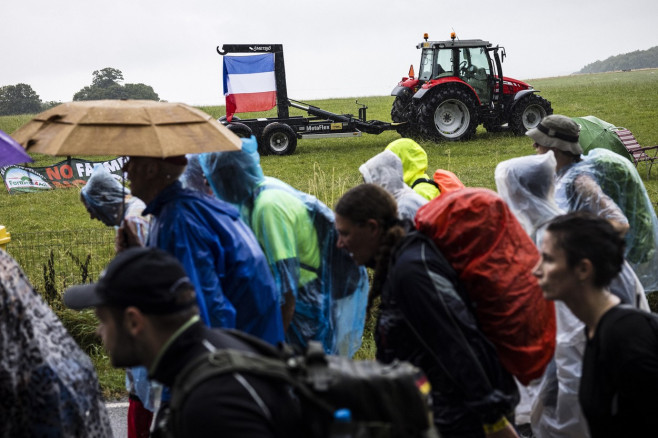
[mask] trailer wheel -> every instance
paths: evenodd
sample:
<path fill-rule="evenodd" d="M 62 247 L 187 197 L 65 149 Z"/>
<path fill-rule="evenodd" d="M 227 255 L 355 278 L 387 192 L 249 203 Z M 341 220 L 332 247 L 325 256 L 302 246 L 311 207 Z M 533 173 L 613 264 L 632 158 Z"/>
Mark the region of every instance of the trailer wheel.
<path fill-rule="evenodd" d="M 509 125 L 515 135 L 524 135 L 527 130 L 535 128 L 544 117 L 553 113 L 550 103 L 542 97 L 535 94 L 530 94 L 519 101 L 515 105 L 510 116 Z"/>
<path fill-rule="evenodd" d="M 478 123 L 477 102 L 473 94 L 464 88 L 453 85 L 440 85 L 438 90 L 433 94 L 429 96 L 420 104 L 418 114 L 418 122 L 421 133 L 425 138 L 436 141 L 442 140 L 455 141 L 462 141 L 469 140 L 475 133 Z"/>
<path fill-rule="evenodd" d="M 262 149 L 268 153 L 274 155 L 289 155 L 295 152 L 297 144 L 297 137 L 295 132 L 289 125 L 282 123 L 274 122 L 266 126 L 263 130 L 261 138 Z"/>
<path fill-rule="evenodd" d="M 225 126 L 239 137 L 244 138 L 250 138 L 253 134 L 252 130 L 246 125 L 242 123 L 236 122 L 232 122 Z"/>

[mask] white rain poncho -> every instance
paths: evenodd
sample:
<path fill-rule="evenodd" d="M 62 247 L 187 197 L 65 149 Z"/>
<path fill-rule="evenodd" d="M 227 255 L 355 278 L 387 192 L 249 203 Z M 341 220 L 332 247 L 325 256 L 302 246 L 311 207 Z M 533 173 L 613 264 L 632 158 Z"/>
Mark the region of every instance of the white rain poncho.
<path fill-rule="evenodd" d="M 587 423 L 580 408 L 578 397 L 582 360 L 586 341 L 584 324 L 576 318 L 563 302 L 556 301 L 557 342 L 554 357 L 540 381 L 527 388 L 521 388 L 522 399 L 516 409 L 519 422 L 531 421 L 534 434 L 539 438 L 560 436 L 589 437 Z M 555 217 L 565 213 L 554 200 L 556 159 L 552 153 L 515 158 L 499 163 L 494 174 L 498 191 L 528 233 L 539 247 L 547 223 Z M 631 305 L 642 299 L 641 309 L 649 309 L 639 281 L 628 263 L 624 263 L 621 274 L 611 283 L 611 290 L 625 302 Z"/>
<path fill-rule="evenodd" d="M 552 152 L 540 155 L 525 156 L 504 161 L 498 164 L 495 171 L 495 177 L 498 193 L 503 198 L 526 231 L 536 244 L 540 244 L 536 234 L 545 223 L 553 218 L 564 213 L 558 206 L 554 198 L 555 187 L 554 183 L 556 160 Z"/>
<path fill-rule="evenodd" d="M 243 219 L 253 230 L 269 262 L 282 303 L 289 292 L 295 297 L 295 310 L 285 338 L 288 342 L 303 348 L 309 340 L 320 340 L 328 353 L 352 356 L 360 346 L 364 325 L 368 286 L 366 269 L 356 266 L 349 255 L 343 250 L 336 247 L 337 233 L 335 229 L 333 212 L 314 197 L 299 191 L 277 179 L 264 177 L 259 162 L 255 137 L 243 140 L 243 148 L 239 151 L 207 153 L 200 156 L 200 162 L 207 180 L 218 197 L 239 207 Z"/>
<path fill-rule="evenodd" d="M 365 163 L 358 168 L 363 177 L 365 183 L 373 183 L 379 185 L 393 195 L 397 203 L 398 209 L 398 215 L 400 219 L 408 219 L 413 221 L 417 211 L 420 207 L 428 202 L 428 200 L 419 195 L 404 182 L 403 175 L 402 163 L 399 157 L 388 149 L 371 158 Z"/>
<path fill-rule="evenodd" d="M 597 148 L 590 151 L 588 155 L 583 157 L 582 161 L 574 164 L 560 174 L 556 188 L 556 199 L 559 206 L 568 211 L 587 210 L 607 219 L 619 221 L 619 208 L 627 220 L 630 228 L 625 237 L 626 245 L 625 255 L 647 292 L 658 291 L 658 220 L 644 185 L 636 169 L 630 161 L 609 150 Z M 595 181 L 602 191 L 591 190 L 591 184 L 586 180 Z"/>
<path fill-rule="evenodd" d="M 112 436 L 112 430 L 95 370 L 90 359 L 80 348 L 48 305 L 33 288 L 19 265 L 5 252 L 0 250 L 0 437 L 79 437 L 102 438 Z"/>

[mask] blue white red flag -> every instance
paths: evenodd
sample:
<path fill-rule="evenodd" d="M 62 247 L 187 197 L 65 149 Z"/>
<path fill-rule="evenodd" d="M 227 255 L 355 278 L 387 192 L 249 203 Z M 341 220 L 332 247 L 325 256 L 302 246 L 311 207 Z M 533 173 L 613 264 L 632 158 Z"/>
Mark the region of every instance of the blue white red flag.
<path fill-rule="evenodd" d="M 223 78 L 224 92 L 226 99 L 226 105 L 227 121 L 231 121 L 234 113 L 264 111 L 268 110 L 276 106 L 276 87 L 274 69 L 274 53 L 249 56 L 223 56 Z"/>

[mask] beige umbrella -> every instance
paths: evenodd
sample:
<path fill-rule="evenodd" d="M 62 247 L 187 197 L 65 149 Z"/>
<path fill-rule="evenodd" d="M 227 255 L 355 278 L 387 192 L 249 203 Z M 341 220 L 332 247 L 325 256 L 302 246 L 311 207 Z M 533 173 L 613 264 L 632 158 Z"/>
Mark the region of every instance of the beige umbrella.
<path fill-rule="evenodd" d="M 59 105 L 40 114 L 13 133 L 12 137 L 30 152 L 61 156 L 82 155 L 121 155 L 130 156 L 165 157 L 206 152 L 241 149 L 241 139 L 211 116 L 200 110 L 181 103 L 158 102 L 149 100 L 100 100 L 96 101 L 76 101 Z"/>

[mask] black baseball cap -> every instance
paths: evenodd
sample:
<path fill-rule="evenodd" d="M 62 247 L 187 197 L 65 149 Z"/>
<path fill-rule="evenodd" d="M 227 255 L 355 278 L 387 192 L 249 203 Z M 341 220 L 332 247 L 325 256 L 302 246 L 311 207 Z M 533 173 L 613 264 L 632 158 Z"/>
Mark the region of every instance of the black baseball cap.
<path fill-rule="evenodd" d="M 63 300 L 65 305 L 71 309 L 78 310 L 106 305 L 121 308 L 132 306 L 136 307 L 146 314 L 167 314 L 186 309 L 196 304 L 196 299 L 185 294 L 186 298 L 180 293 L 194 288 L 183 267 L 175 257 L 157 248 L 139 248 L 126 249 L 115 257 L 101 274 L 97 283 L 73 286 L 64 293 Z"/>

